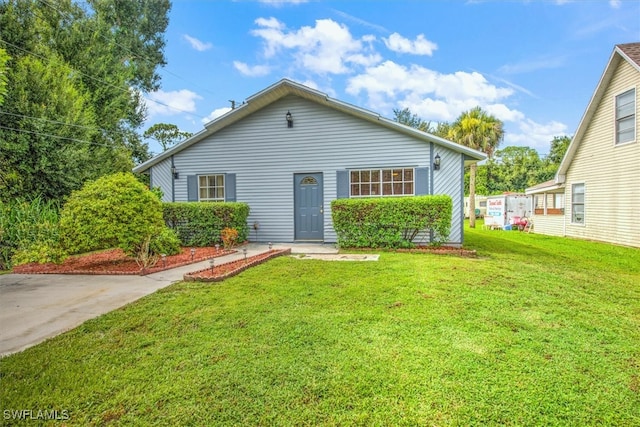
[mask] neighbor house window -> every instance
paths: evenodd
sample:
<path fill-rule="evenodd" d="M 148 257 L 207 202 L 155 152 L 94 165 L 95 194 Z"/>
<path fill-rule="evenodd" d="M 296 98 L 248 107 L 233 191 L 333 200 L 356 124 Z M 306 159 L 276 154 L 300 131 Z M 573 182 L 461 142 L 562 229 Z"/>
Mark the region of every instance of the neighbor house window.
<path fill-rule="evenodd" d="M 377 169 L 355 170 L 350 171 L 350 196 L 355 197 L 368 197 L 395 196 L 414 195 L 414 168 L 397 168 L 395 169 Z"/>
<path fill-rule="evenodd" d="M 615 99 L 616 129 L 616 144 L 634 141 L 636 136 L 635 124 L 636 120 L 635 114 L 636 110 L 635 93 L 635 88 L 618 95 Z"/>
<path fill-rule="evenodd" d="M 585 187 L 583 183 L 579 184 L 572 184 L 572 223 L 584 224 L 584 213 L 585 191 Z"/>
<path fill-rule="evenodd" d="M 224 186 L 224 174 L 218 174 L 216 175 L 203 175 L 198 177 L 199 181 L 199 201 L 225 201 Z"/>

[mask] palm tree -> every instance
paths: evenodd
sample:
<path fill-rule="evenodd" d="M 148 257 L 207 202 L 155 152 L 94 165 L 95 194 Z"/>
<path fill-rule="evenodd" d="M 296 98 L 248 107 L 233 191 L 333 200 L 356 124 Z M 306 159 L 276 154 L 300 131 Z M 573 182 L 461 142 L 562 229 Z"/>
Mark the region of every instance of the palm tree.
<path fill-rule="evenodd" d="M 500 120 L 482 110 L 482 107 L 476 107 L 468 111 L 464 112 L 452 123 L 448 133 L 448 138 L 467 147 L 484 152 L 490 159 L 504 136 L 503 124 Z M 475 184 L 477 167 L 477 163 L 472 163 L 470 167 L 469 198 L 469 204 L 470 208 L 469 217 L 469 224 L 471 228 L 475 228 Z"/>

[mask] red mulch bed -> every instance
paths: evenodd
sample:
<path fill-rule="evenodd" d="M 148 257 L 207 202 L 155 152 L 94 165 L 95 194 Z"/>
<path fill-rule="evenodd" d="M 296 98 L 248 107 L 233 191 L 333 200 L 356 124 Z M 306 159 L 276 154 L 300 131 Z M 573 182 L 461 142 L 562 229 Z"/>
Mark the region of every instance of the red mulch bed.
<path fill-rule="evenodd" d="M 264 253 L 253 256 L 247 258 L 229 262 L 224 264 L 214 266 L 213 270 L 208 268 L 183 275 L 185 281 L 216 282 L 222 281 L 239 273 L 249 268 L 263 263 L 273 258 L 291 253 L 291 248 L 286 249 L 272 249 Z"/>
<path fill-rule="evenodd" d="M 47 263 L 43 264 L 31 263 L 14 267 L 13 273 L 24 274 L 72 274 L 105 275 L 144 275 L 201 261 L 211 258 L 230 254 L 237 251 L 220 249 L 216 251 L 215 247 L 202 247 L 196 248 L 195 257 L 191 260 L 190 247 L 184 247 L 179 254 L 167 256 L 165 265 L 160 258 L 156 265 L 143 271 L 133 258 L 127 257 L 121 249 L 113 249 L 69 257 L 61 264 Z"/>

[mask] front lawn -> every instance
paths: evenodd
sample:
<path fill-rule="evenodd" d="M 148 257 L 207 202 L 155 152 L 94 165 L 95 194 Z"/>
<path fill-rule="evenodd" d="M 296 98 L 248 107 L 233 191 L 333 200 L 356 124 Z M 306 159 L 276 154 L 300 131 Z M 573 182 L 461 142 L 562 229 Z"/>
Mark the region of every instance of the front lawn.
<path fill-rule="evenodd" d="M 5 425 L 16 425 L 15 419 L 7 419 L 7 410 L 66 411 L 69 425 L 544 425 L 640 425 L 640 250 L 517 232 L 477 230 L 466 230 L 466 246 L 479 252 L 477 259 L 427 254 L 382 253 L 379 262 L 326 262 L 282 257 L 249 270 L 220 284 L 180 283 L 85 324 L 68 333 L 0 361 L 0 397 Z"/>

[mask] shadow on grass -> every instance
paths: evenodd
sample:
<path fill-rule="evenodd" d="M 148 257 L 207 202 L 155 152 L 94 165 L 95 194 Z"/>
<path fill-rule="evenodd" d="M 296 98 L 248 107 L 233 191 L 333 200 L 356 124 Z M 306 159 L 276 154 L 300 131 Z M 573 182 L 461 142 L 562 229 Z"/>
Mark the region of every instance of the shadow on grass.
<path fill-rule="evenodd" d="M 525 261 L 531 257 L 544 264 L 558 265 L 570 263 L 580 268 L 598 269 L 611 272 L 617 271 L 626 274 L 633 274 L 640 273 L 640 249 L 620 246 L 599 242 L 569 238 L 526 233 L 515 231 L 483 230 L 478 227 L 473 229 L 466 226 L 465 231 L 465 247 L 476 250 L 479 256 L 498 257 L 506 256 L 519 258 Z"/>

